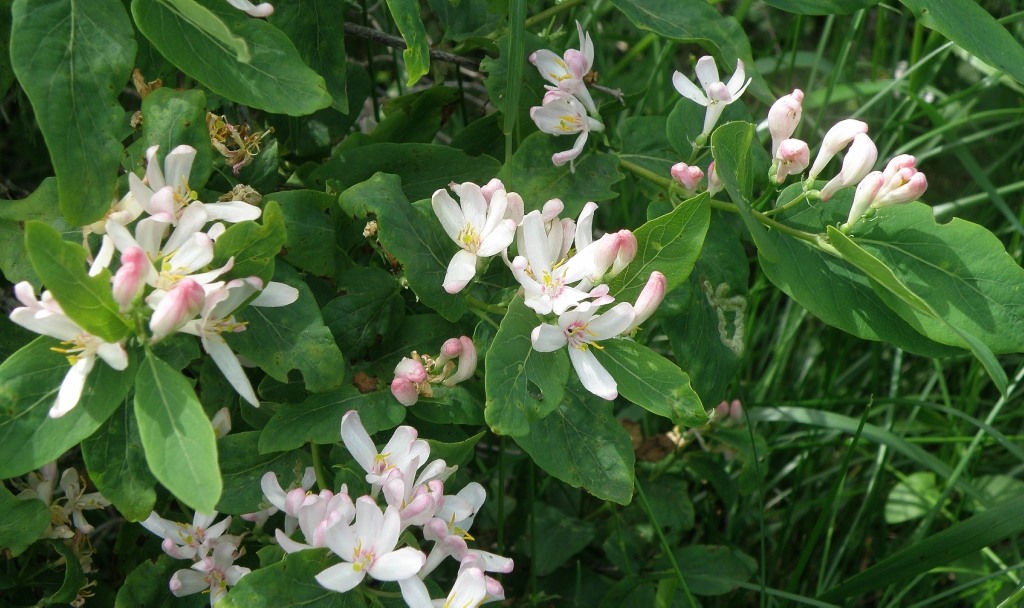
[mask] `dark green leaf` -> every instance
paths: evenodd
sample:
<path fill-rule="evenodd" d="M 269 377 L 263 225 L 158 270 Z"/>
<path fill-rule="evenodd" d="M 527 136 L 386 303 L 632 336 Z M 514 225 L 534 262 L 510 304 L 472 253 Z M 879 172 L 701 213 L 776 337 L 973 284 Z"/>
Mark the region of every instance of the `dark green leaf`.
<path fill-rule="evenodd" d="M 274 258 L 286 241 L 287 237 L 283 214 L 277 202 L 271 201 L 265 205 L 262 215 L 262 225 L 252 221 L 239 222 L 230 226 L 215 242 L 215 258 L 211 265 L 215 267 L 224 265 L 230 257 L 234 257 L 234 265 L 229 274 L 233 277 L 242 277 L 257 276 L 266 281 L 274 273 Z"/>
<path fill-rule="evenodd" d="M 539 576 L 547 576 L 564 564 L 572 557 L 584 549 L 596 536 L 596 530 L 593 522 L 569 516 L 555 507 L 542 503 L 538 503 L 533 506 L 532 513 L 536 520 L 535 525 L 546 533 L 537 536 L 535 540 L 524 547 L 524 552 L 532 561 L 531 566 Z"/>
<path fill-rule="evenodd" d="M 739 550 L 724 546 L 704 545 L 690 545 L 675 552 L 675 558 L 690 590 L 693 594 L 712 596 L 725 594 L 735 589 L 738 583 L 746 583 L 757 570 L 757 562 Z"/>
<path fill-rule="evenodd" d="M 205 608 L 209 606 L 209 601 L 205 594 L 196 594 L 177 598 L 168 591 L 168 583 L 174 572 L 183 569 L 184 563 L 169 556 L 161 554 L 156 561 L 144 561 L 128 574 L 117 594 L 114 606 L 118 608 Z"/>
<path fill-rule="evenodd" d="M 91 480 L 102 494 L 129 520 L 138 521 L 145 519 L 152 511 L 156 500 L 155 479 L 149 469 L 142 446 L 138 425 L 133 410 L 126 405 L 119 408 L 100 429 L 82 443 L 82 452 Z"/>
<path fill-rule="evenodd" d="M 200 90 L 179 90 L 167 87 L 162 87 L 153 91 L 144 98 L 142 103 L 143 121 L 143 139 L 147 146 L 160 145 L 157 161 L 163 167 L 164 157 L 179 145 L 188 145 L 196 149 L 196 155 L 190 171 L 188 186 L 195 191 L 204 186 L 212 171 L 213 152 L 206 120 L 206 95 Z"/>
<path fill-rule="evenodd" d="M 429 46 L 425 29 L 420 16 L 420 6 L 418 0 L 386 0 L 389 10 L 406 44 L 406 49 L 402 52 L 408 76 L 406 86 L 412 87 L 422 76 L 428 73 L 430 66 Z"/>
<path fill-rule="evenodd" d="M 213 512 L 219 500 L 222 488 L 214 430 L 191 386 L 182 374 L 151 354 L 147 354 L 137 374 L 134 409 L 147 462 L 154 476 L 183 503 L 201 512 Z"/>
<path fill-rule="evenodd" d="M 221 460 L 221 471 L 224 487 L 222 496 L 216 507 L 217 512 L 232 514 L 251 513 L 257 511 L 265 501 L 261 485 L 261 478 L 268 472 L 274 472 L 284 487 L 288 486 L 287 479 L 301 478 L 305 469 L 310 463 L 310 458 L 307 452 L 299 450 L 268 455 L 258 451 L 259 431 L 249 431 L 238 433 L 233 433 L 219 440 L 218 444 Z"/>
<path fill-rule="evenodd" d="M 12 65 L 19 82 L 31 101 L 37 123 L 46 141 L 57 178 L 61 211 L 71 224 L 80 225 L 100 219 L 109 208 L 115 196 L 117 172 L 122 153 L 124 114 L 116 98 L 129 76 L 136 50 L 132 27 L 123 4 L 118 0 L 92 0 L 85 2 L 70 0 L 18 0 L 12 5 L 13 19 L 10 48 Z"/>
<path fill-rule="evenodd" d="M 323 309 L 324 322 L 331 331 L 344 353 L 352 360 L 362 357 L 372 346 L 394 335 L 403 318 L 405 303 L 400 294 L 400 286 L 395 277 L 382 269 L 358 267 L 339 275 L 336 288 L 342 295 L 326 304 Z"/>
<path fill-rule="evenodd" d="M 4 486 L 0 486 L 0 512 L 4 513 L 4 517 L 0 519 L 0 548 L 9 550 L 12 557 L 17 557 L 44 534 L 51 521 L 51 515 L 47 504 L 37 498 L 23 499 L 18 499 Z"/>
<path fill-rule="evenodd" d="M 258 569 L 243 577 L 218 605 L 219 608 L 276 608 L 298 606 L 310 608 L 362 608 L 367 605 L 361 593 L 338 593 L 321 586 L 315 579 L 316 575 L 336 563 L 336 559 L 325 549 L 311 549 L 285 555 L 281 561 Z"/>
<path fill-rule="evenodd" d="M 333 207 L 334 197 L 322 192 L 310 190 L 294 190 L 284 192 L 274 193 L 265 197 L 264 202 L 274 201 L 280 207 L 283 217 L 286 235 L 284 259 L 298 268 L 318 276 L 333 276 L 335 269 L 334 249 L 336 248 L 334 226 L 326 211 Z"/>
<path fill-rule="evenodd" d="M 59 206 L 57 180 L 51 177 L 43 180 L 37 189 L 29 196 L 21 200 L 0 202 L 0 271 L 12 284 L 25 280 L 31 282 L 38 292 L 42 283 L 32 267 L 28 255 L 25 238 L 25 222 L 33 219 L 52 226 L 66 226 L 61 216 Z"/>
<path fill-rule="evenodd" d="M 56 551 L 62 558 L 64 569 L 64 576 L 60 588 L 51 595 L 44 598 L 37 604 L 41 606 L 61 604 L 59 605 L 67 605 L 77 597 L 79 591 L 86 582 L 83 570 L 82 562 L 73 546 L 60 540 L 49 540 L 45 542 Z"/>
<path fill-rule="evenodd" d="M 525 305 L 521 297 L 516 297 L 509 306 L 485 359 L 485 387 L 486 391 L 485 416 L 487 423 L 495 433 L 520 437 L 530 433 L 536 422 L 553 412 L 562 402 L 569 371 L 569 360 L 563 349 L 553 352 L 540 352 L 533 349 L 530 335 L 533 329 L 541 323 L 537 315 Z"/>
<path fill-rule="evenodd" d="M 347 81 L 346 56 L 344 45 L 344 21 L 340 15 L 336 15 L 336 3 L 331 0 L 308 0 L 304 2 L 290 2 L 274 4 L 275 11 L 270 19 L 271 23 L 287 34 L 297 49 L 304 62 L 324 78 L 327 92 L 332 96 L 332 107 L 343 114 L 351 113 L 346 85 Z"/>

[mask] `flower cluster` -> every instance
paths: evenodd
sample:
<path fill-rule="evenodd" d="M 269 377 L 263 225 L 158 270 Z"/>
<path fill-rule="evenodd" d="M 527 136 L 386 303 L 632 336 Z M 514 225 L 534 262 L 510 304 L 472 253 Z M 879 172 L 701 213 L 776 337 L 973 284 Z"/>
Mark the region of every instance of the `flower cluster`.
<path fill-rule="evenodd" d="M 570 162 L 570 169 L 574 172 L 574 161 L 581 153 L 590 133 L 604 131 L 604 125 L 596 116 L 598 112 L 587 85 L 587 78 L 593 66 L 594 58 L 594 46 L 589 34 L 584 30 L 578 21 L 577 26 L 581 49 L 568 49 L 562 57 L 547 49 L 538 50 L 529 56 L 529 60 L 539 71 L 542 77 L 551 84 L 545 86 L 547 92 L 543 98 L 542 105 L 530 108 L 530 116 L 541 131 L 555 135 L 579 134 L 571 149 L 552 155 L 552 162 L 557 166 Z"/>
<path fill-rule="evenodd" d="M 444 287 L 452 293 L 465 287 L 484 258 L 479 248 L 474 252 L 472 265 L 461 271 L 451 270 L 464 261 L 468 236 L 480 234 L 479 226 L 501 226 L 501 254 L 521 288 L 525 304 L 541 316 L 553 316 L 554 323 L 542 323 L 530 334 L 534 350 L 548 352 L 568 347 L 570 359 L 585 388 L 607 400 L 617 397 L 617 383 L 597 360 L 590 348 L 601 348 L 598 342 L 631 333 L 655 311 L 665 293 L 666 279 L 660 272 L 653 272 L 635 305 L 623 301 L 601 313 L 599 309 L 615 301 L 605 281 L 621 273 L 637 254 L 637 239 L 628 229 L 594 238 L 592 224 L 597 205 L 592 202 L 587 203 L 576 221 L 559 217 L 565 206 L 559 199 L 549 200 L 542 209 L 523 214 L 523 200 L 518 194 L 507 192 L 501 181 L 495 179 L 482 188 L 470 183 L 450 186 L 462 201 L 462 209 L 472 208 L 476 220 L 469 220 L 470 213 L 456 213 L 459 208 L 446 190 L 438 190 L 433 196 L 435 214 L 454 241 L 463 248 L 451 261 Z M 425 367 L 412 359 L 404 359 L 397 368 L 392 390 L 402 403 L 409 405 L 430 385 Z M 442 349 L 441 360 L 446 364 L 457 348 L 465 350 L 473 344 L 466 338 L 461 338 L 458 347 L 451 339 Z M 446 383 L 466 379 L 473 373 L 462 357 L 455 375 L 444 376 Z M 514 239 L 517 255 L 510 258 L 508 250 Z M 453 276 L 458 276 L 457 289 L 452 290 Z M 490 256 L 500 252 L 489 247 Z M 471 361 L 474 367 L 476 360 L 474 351 Z"/>
<path fill-rule="evenodd" d="M 243 537 L 225 534 L 231 522 L 231 517 L 227 517 L 214 525 L 217 513 L 208 514 L 196 513 L 191 524 L 174 522 L 162 518 L 154 511 L 141 525 L 163 539 L 161 547 L 165 553 L 174 558 L 194 561 L 190 568 L 176 571 L 172 576 L 169 585 L 171 592 L 177 597 L 209 591 L 211 607 L 215 605 L 225 596 L 228 587 L 236 585 L 241 578 L 250 572 L 249 568 L 235 565 L 234 561 L 245 553 L 240 546 Z"/>
<path fill-rule="evenodd" d="M 391 385 L 391 391 L 399 402 L 407 406 L 414 405 L 420 396 L 428 397 L 432 396 L 432 385 L 439 383 L 449 387 L 468 379 L 474 374 L 477 364 L 477 351 L 472 339 L 467 336 L 447 340 L 441 347 L 441 351 L 437 357 L 421 355 L 413 351 L 410 357 L 403 358 L 396 367 L 394 380 Z"/>
<path fill-rule="evenodd" d="M 87 522 L 82 511 L 105 508 L 111 504 L 100 492 L 86 493 L 82 479 L 77 470 L 73 467 L 65 469 L 58 478 L 57 462 L 52 462 L 27 475 L 25 481 L 19 484 L 22 488 L 16 498 L 23 500 L 38 499 L 48 506 L 51 514 L 51 522 L 41 537 L 55 539 L 72 539 L 76 532 L 87 536 L 95 528 Z"/>
<path fill-rule="evenodd" d="M 326 547 L 341 560 L 318 574 L 315 579 L 325 588 L 344 593 L 358 586 L 367 576 L 378 581 L 398 582 L 407 605 L 417 608 L 433 605 L 423 580 L 449 555 L 460 563 L 459 575 L 444 605 L 473 605 L 504 599 L 501 583 L 483 573 L 512 571 L 513 561 L 478 549 L 470 549 L 466 541 L 472 539 L 468 531 L 486 496 L 482 486 L 472 482 L 455 495 L 445 494 L 444 483 L 456 471 L 442 460 L 428 461 L 430 448 L 413 427 L 400 426 L 382 450 L 377 450 L 355 410 L 347 412 L 341 421 L 341 440 L 363 471 L 371 493 L 353 499 L 344 484 L 337 493 L 325 488 L 316 494 L 308 492 L 309 485 L 283 492 L 273 471 L 263 477 L 262 484 L 267 500 L 285 514 L 285 528 L 275 532 L 278 543 L 288 553 L 316 547 Z M 420 528 L 424 542 L 434 543 L 429 555 L 411 546 L 398 547 L 402 534 Z M 301 532 L 304 543 L 291 539 L 296 528 Z"/>
<path fill-rule="evenodd" d="M 105 220 L 87 227 L 84 233 L 102 234 L 101 245 L 92 262 L 89 275 L 96 276 L 112 264 L 115 252 L 120 252 L 119 264 L 111 280 L 111 294 L 128 326 L 140 328 L 136 337 L 140 342 L 155 343 L 178 331 L 195 335 L 238 393 L 256 407 L 259 403 L 238 359 L 220 334 L 245 330 L 245 325 L 237 322 L 232 314 L 247 301 L 254 306 L 283 306 L 297 300 L 298 291 L 280 283 L 265 284 L 256 276 L 226 280 L 222 278 L 234 265 L 233 257 L 218 268 L 212 268 L 215 241 L 226 231 L 225 223 L 258 219 L 261 209 L 242 201 L 202 203 L 187 182 L 196 151 L 188 146 L 178 146 L 167 155 L 162 171 L 157 158 L 158 146 L 153 146 L 145 152 L 148 162 L 145 179 L 129 174 L 130 192 L 113 206 Z M 22 305 L 10 313 L 12 321 L 32 331 L 63 341 L 62 351 L 72 366 L 66 375 L 49 416 L 62 417 L 79 402 L 86 379 L 98 357 L 115 370 L 123 370 L 129 365 L 125 339 L 112 343 L 90 334 L 67 315 L 56 298 L 47 290 L 37 300 L 30 282 L 16 284 L 14 292 Z"/>

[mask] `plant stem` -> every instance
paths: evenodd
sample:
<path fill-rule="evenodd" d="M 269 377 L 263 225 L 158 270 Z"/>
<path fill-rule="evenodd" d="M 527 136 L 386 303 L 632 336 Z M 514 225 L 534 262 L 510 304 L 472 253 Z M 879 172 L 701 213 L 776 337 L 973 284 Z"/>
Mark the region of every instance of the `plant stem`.
<path fill-rule="evenodd" d="M 529 18 L 525 22 L 525 27 L 531 28 L 553 16 L 579 5 L 584 4 L 587 0 L 567 0 L 546 9 Z"/>

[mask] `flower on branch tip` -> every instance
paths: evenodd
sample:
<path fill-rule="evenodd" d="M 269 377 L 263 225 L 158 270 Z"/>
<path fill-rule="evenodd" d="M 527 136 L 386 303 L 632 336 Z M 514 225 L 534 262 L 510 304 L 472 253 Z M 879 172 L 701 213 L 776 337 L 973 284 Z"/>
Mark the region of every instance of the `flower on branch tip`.
<path fill-rule="evenodd" d="M 39 300 L 36 299 L 32 285 L 26 280 L 15 285 L 15 294 L 22 306 L 15 308 L 10 315 L 11 321 L 33 332 L 61 340 L 61 346 L 51 349 L 65 355 L 71 367 L 63 380 L 56 400 L 49 411 L 50 418 L 58 418 L 66 414 L 77 405 L 81 397 L 85 382 L 98 357 L 113 369 L 121 372 L 128 367 L 128 354 L 121 342 L 111 343 L 88 333 L 67 316 L 49 291 L 44 291 Z"/>
<path fill-rule="evenodd" d="M 461 248 L 450 261 L 443 284 L 444 289 L 453 295 L 466 287 L 476 274 L 479 260 L 496 255 L 511 244 L 515 233 L 515 222 L 505 217 L 509 194 L 502 188 L 493 188 L 486 195 L 480 186 L 468 182 L 460 185 L 452 184 L 451 188 L 460 198 L 457 204 L 444 188 L 435 191 L 431 199 L 432 208 L 449 237 Z"/>
<path fill-rule="evenodd" d="M 845 119 L 832 126 L 824 137 L 821 146 L 807 177 L 809 181 L 815 179 L 824 169 L 832 158 L 844 148 L 859 134 L 866 134 L 869 126 L 864 122 L 852 119 Z"/>
<path fill-rule="evenodd" d="M 553 85 L 545 85 L 548 90 L 558 90 L 573 96 L 580 101 L 589 112 L 597 114 L 597 109 L 586 85 L 585 78 L 592 68 L 594 59 L 594 46 L 589 33 L 584 31 L 578 20 L 576 24 L 580 42 L 580 50 L 568 49 L 562 57 L 547 49 L 538 50 L 529 56 L 529 60 L 539 71 L 542 77 Z"/>
<path fill-rule="evenodd" d="M 699 167 L 687 165 L 686 163 L 681 162 L 672 166 L 670 170 L 671 177 L 685 190 L 688 196 L 692 196 L 696 191 L 701 181 L 704 177 L 704 173 Z"/>
<path fill-rule="evenodd" d="M 695 71 L 704 92 L 679 71 L 674 72 L 672 79 L 674 87 L 684 97 L 698 104 L 706 107 L 705 121 L 701 136 L 705 138 L 710 135 L 727 105 L 737 100 L 750 84 L 751 80 L 746 78 L 742 60 L 737 60 L 736 70 L 726 85 L 719 80 L 719 73 L 714 57 L 704 56 L 698 60 Z"/>
<path fill-rule="evenodd" d="M 821 189 L 819 196 L 822 201 L 827 201 L 841 188 L 858 183 L 870 172 L 877 159 L 877 149 L 870 137 L 862 133 L 858 133 L 853 139 L 849 150 L 844 159 L 840 172 Z"/>
<path fill-rule="evenodd" d="M 899 155 L 891 160 L 883 172 L 873 171 L 863 178 L 857 188 L 849 215 L 844 228 L 848 228 L 857 222 L 868 210 L 917 200 L 927 189 L 926 175 L 915 168 L 916 159 L 909 155 Z"/>
<path fill-rule="evenodd" d="M 623 301 L 602 314 L 595 314 L 598 307 L 586 301 L 573 310 L 559 314 L 557 325 L 543 324 L 535 328 L 531 334 L 532 347 L 539 352 L 551 352 L 568 345 L 570 359 L 583 385 L 587 390 L 604 399 L 611 400 L 617 398 L 617 383 L 599 362 L 590 349 L 600 347 L 597 342 L 618 336 L 632 325 L 635 315 L 632 305 Z"/>
<path fill-rule="evenodd" d="M 777 157 L 779 148 L 782 142 L 791 138 L 799 123 L 802 112 L 802 101 L 805 94 L 799 89 L 794 89 L 792 93 L 779 98 L 769 109 L 767 121 L 768 127 L 772 137 L 772 155 Z"/>
<path fill-rule="evenodd" d="M 555 135 L 564 135 L 579 134 L 571 149 L 553 154 L 552 161 L 555 166 L 561 166 L 568 162 L 570 163 L 570 170 L 574 172 L 574 161 L 581 153 L 591 131 L 599 132 L 605 130 L 603 123 L 587 114 L 587 110 L 577 98 L 560 90 L 551 90 L 545 95 L 541 106 L 533 106 L 530 111 L 530 116 L 541 131 Z"/>
<path fill-rule="evenodd" d="M 653 271 L 633 306 L 634 316 L 633 322 L 623 333 L 624 335 L 632 332 L 653 315 L 664 298 L 667 286 L 667 279 L 661 272 Z"/>

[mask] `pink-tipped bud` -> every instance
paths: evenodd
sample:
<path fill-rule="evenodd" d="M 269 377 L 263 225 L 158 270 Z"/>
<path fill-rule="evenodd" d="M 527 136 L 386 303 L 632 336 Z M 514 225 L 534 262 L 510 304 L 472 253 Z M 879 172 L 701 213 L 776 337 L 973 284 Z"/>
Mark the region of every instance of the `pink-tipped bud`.
<path fill-rule="evenodd" d="M 709 195 L 713 196 L 717 193 L 723 190 L 724 187 L 717 173 L 714 161 L 709 165 L 707 174 L 708 182 L 708 190 Z"/>
<path fill-rule="evenodd" d="M 507 192 L 506 195 L 507 204 L 504 216 L 505 219 L 510 219 L 518 226 L 523 221 L 524 213 L 524 202 L 522 198 L 518 193 L 512 192 Z"/>
<path fill-rule="evenodd" d="M 892 181 L 886 184 L 888 190 L 883 192 L 875 201 L 872 206 L 877 208 L 917 200 L 926 190 L 928 185 L 925 174 L 914 170 L 913 174 L 897 185 L 893 185 Z M 897 178 L 903 179 L 898 173 Z"/>
<path fill-rule="evenodd" d="M 547 201 L 543 206 L 541 213 L 542 218 L 545 223 L 547 223 L 557 219 L 559 215 L 564 209 L 564 202 L 557 198 L 555 198 Z"/>
<path fill-rule="evenodd" d="M 463 336 L 457 339 L 460 344 L 460 354 L 458 367 L 455 374 L 444 380 L 443 384 L 449 387 L 472 377 L 476 370 L 478 358 L 476 348 L 471 338 Z"/>
<path fill-rule="evenodd" d="M 695 192 L 704 176 L 704 172 L 699 167 L 680 162 L 671 167 L 670 172 L 673 179 L 678 183 L 691 195 Z"/>
<path fill-rule="evenodd" d="M 622 333 L 625 334 L 630 333 L 638 327 L 645 321 L 652 316 L 664 298 L 667 286 L 667 282 L 665 276 L 657 270 L 651 273 L 648 281 L 638 297 L 633 307 L 634 311 L 634 319 L 632 325 Z"/>
<path fill-rule="evenodd" d="M 405 406 L 409 406 L 413 405 L 417 402 L 419 394 L 416 384 L 405 378 L 397 377 L 392 381 L 391 388 L 391 392 L 400 403 Z"/>
<path fill-rule="evenodd" d="M 809 147 L 807 143 L 797 139 L 784 139 L 778 146 L 775 157 L 777 164 L 777 169 L 776 182 L 782 184 L 789 175 L 798 175 L 806 169 L 809 163 Z"/>
<path fill-rule="evenodd" d="M 842 188 L 860 182 L 872 169 L 877 159 L 877 149 L 871 138 L 862 133 L 856 135 L 844 160 L 840 173 L 827 183 L 820 193 L 821 201 L 828 201 L 836 191 Z"/>
<path fill-rule="evenodd" d="M 205 294 L 202 286 L 194 280 L 186 278 L 178 282 L 158 303 L 151 317 L 149 326 L 152 333 L 152 342 L 156 342 L 175 331 L 198 314 L 204 305 Z"/>
<path fill-rule="evenodd" d="M 799 124 L 802 112 L 802 102 L 804 95 L 800 89 L 794 89 L 792 93 L 779 98 L 771 107 L 768 113 L 767 124 L 772 137 L 772 155 L 777 157 L 780 144 L 791 137 Z"/>
<path fill-rule="evenodd" d="M 624 229 L 616 232 L 615 237 L 618 244 L 615 258 L 611 270 L 608 274 L 609 277 L 617 276 L 635 258 L 638 251 L 638 243 L 634 234 L 630 230 Z"/>
<path fill-rule="evenodd" d="M 886 182 L 890 182 L 902 169 L 912 169 L 916 174 L 916 160 L 914 156 L 906 154 L 902 154 L 892 158 L 886 166 L 883 172 Z"/>
<path fill-rule="evenodd" d="M 851 209 L 845 226 L 851 226 L 859 220 L 867 211 L 871 206 L 885 182 L 882 172 L 874 171 L 863 178 L 857 187 Z"/>
<path fill-rule="evenodd" d="M 864 122 L 852 119 L 846 119 L 837 123 L 828 131 L 823 139 L 820 150 L 808 175 L 808 179 L 812 180 L 817 177 L 833 157 L 850 143 L 859 134 L 866 134 L 869 126 Z"/>
<path fill-rule="evenodd" d="M 396 378 L 402 378 L 413 383 L 419 383 L 427 380 L 427 372 L 420 360 L 406 357 L 401 360 L 395 369 L 395 374 Z"/>
<path fill-rule="evenodd" d="M 114 299 L 119 305 L 121 310 L 125 311 L 129 309 L 144 287 L 148 266 L 148 262 L 145 252 L 139 246 L 133 246 L 126 249 L 121 255 L 121 266 L 115 274 L 112 289 Z"/>

